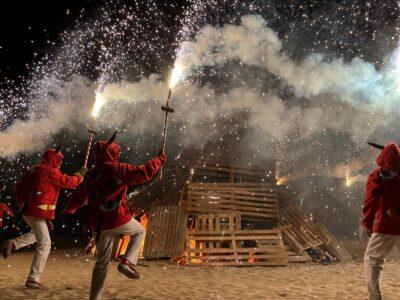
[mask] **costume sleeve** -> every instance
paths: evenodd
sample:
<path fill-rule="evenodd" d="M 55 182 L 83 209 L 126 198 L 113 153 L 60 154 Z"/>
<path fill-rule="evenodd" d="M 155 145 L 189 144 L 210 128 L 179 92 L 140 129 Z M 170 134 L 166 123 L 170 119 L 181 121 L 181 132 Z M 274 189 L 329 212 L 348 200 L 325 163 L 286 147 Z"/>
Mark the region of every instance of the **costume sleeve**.
<path fill-rule="evenodd" d="M 66 214 L 74 214 L 76 210 L 83 206 L 87 203 L 88 198 L 88 194 L 85 180 L 81 185 L 79 185 L 77 189 L 76 189 L 68 200 L 68 204 L 64 210 L 65 215 Z"/>
<path fill-rule="evenodd" d="M 166 160 L 165 154 L 163 154 L 149 161 L 144 165 L 136 166 L 124 163 L 120 163 L 115 170 L 115 176 L 124 182 L 130 185 L 139 185 L 147 182 L 151 180 L 153 176 L 157 173 Z"/>
<path fill-rule="evenodd" d="M 51 177 L 51 181 L 56 185 L 61 188 L 68 189 L 72 189 L 79 185 L 82 181 L 83 179 L 81 175 L 79 174 L 74 175 L 70 176 L 70 175 L 63 174 L 60 172 L 54 172 Z"/>
<path fill-rule="evenodd" d="M 375 216 L 379 208 L 379 202 L 382 196 L 382 188 L 381 179 L 378 170 L 369 175 L 366 188 L 365 195 L 363 210 L 363 224 L 368 230 L 372 230 L 373 225 L 375 218 Z"/>

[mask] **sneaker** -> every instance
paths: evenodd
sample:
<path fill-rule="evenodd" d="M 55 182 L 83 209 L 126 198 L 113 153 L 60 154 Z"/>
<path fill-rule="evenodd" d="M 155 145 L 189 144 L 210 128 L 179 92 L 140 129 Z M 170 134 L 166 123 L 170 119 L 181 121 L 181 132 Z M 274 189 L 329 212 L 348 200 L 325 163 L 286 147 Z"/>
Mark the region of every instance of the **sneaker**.
<path fill-rule="evenodd" d="M 1 250 L 2 254 L 4 259 L 7 259 L 15 249 L 15 247 L 14 243 L 10 240 L 6 240 L 3 244 Z"/>
<path fill-rule="evenodd" d="M 118 265 L 118 271 L 120 272 L 129 278 L 134 279 L 138 279 L 140 278 L 140 274 L 134 269 L 134 265 L 132 263 L 125 259 L 121 259 L 121 261 Z"/>
<path fill-rule="evenodd" d="M 42 284 L 41 284 L 38 282 L 31 280 L 27 280 L 25 284 L 26 287 L 31 289 L 44 290 L 47 288 Z"/>

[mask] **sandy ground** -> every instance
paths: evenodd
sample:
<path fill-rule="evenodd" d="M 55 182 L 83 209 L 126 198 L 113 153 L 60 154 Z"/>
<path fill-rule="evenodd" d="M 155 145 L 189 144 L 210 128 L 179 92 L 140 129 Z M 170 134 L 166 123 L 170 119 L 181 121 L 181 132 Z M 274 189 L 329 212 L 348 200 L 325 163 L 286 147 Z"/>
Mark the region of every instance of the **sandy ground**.
<path fill-rule="evenodd" d="M 291 265 L 286 267 L 219 268 L 203 267 L 181 267 L 172 265 L 167 261 L 144 262 L 147 266 L 138 267 L 143 277 L 139 280 L 131 280 L 118 273 L 116 269 L 117 263 L 111 263 L 108 275 L 104 299 L 365 299 L 363 268 L 360 262 L 325 265 L 311 263 Z M 87 299 L 93 261 L 83 256 L 77 254 L 72 250 L 66 251 L 53 251 L 50 255 L 42 281 L 47 286 L 49 290 L 39 292 L 26 289 L 24 283 L 32 257 L 32 252 L 16 253 L 7 260 L 0 259 L 0 299 Z M 385 265 L 383 288 L 385 299 L 399 299 L 400 261 L 388 261 Z"/>

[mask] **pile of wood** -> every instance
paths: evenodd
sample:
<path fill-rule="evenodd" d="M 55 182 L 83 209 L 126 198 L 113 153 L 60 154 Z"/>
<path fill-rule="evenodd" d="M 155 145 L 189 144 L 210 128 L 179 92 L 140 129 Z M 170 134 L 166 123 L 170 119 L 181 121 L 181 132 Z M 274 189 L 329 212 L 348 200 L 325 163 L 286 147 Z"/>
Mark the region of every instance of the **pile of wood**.
<path fill-rule="evenodd" d="M 178 167 L 176 172 L 172 171 L 168 182 L 150 189 L 142 199 L 142 203 L 148 203 L 150 198 L 157 199 L 157 205 L 150 209 L 147 233 L 143 253 L 144 257 L 150 259 L 159 258 L 186 257 L 189 265 L 260 266 L 284 265 L 288 263 L 311 261 L 310 250 L 314 250 L 336 261 L 344 261 L 351 258 L 347 252 L 325 227 L 313 220 L 312 216 L 299 207 L 291 205 L 281 187 L 276 185 L 269 171 L 249 166 L 241 166 L 227 159 L 207 159 L 203 159 Z M 280 207 L 284 202 L 286 207 Z"/>

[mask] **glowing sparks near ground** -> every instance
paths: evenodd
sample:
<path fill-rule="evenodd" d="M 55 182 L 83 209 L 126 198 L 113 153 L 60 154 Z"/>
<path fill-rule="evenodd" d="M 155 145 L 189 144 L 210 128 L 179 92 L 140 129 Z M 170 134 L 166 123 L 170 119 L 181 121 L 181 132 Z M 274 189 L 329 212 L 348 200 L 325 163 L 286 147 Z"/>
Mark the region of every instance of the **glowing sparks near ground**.
<path fill-rule="evenodd" d="M 105 104 L 105 100 L 99 92 L 96 92 L 95 102 L 93 107 L 92 114 L 91 112 L 92 117 L 97 118 L 99 114 L 99 113 L 104 105 Z"/>
<path fill-rule="evenodd" d="M 171 76 L 169 84 L 169 88 L 171 89 L 175 88 L 178 83 L 183 79 L 184 68 L 180 64 L 176 64 L 171 74 Z"/>

